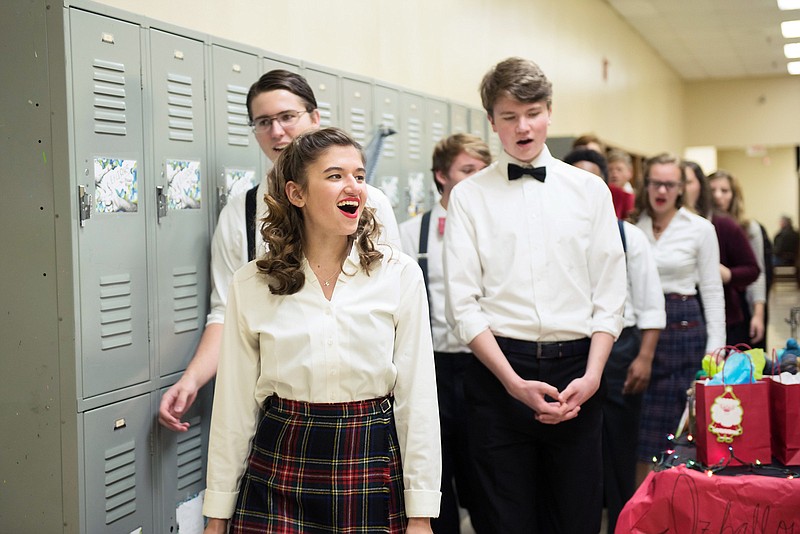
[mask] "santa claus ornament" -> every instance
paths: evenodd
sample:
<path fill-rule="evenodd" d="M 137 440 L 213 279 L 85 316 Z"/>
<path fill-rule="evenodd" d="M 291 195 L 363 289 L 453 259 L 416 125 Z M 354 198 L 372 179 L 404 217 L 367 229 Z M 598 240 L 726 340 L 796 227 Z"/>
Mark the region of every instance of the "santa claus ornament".
<path fill-rule="evenodd" d="M 743 430 L 742 423 L 744 415 L 744 411 L 740 399 L 735 395 L 731 386 L 726 386 L 722 395 L 716 397 L 710 409 L 710 417 L 711 421 L 708 427 L 709 432 L 715 435 L 718 442 L 723 443 L 732 443 L 734 438 L 742 434 Z"/>

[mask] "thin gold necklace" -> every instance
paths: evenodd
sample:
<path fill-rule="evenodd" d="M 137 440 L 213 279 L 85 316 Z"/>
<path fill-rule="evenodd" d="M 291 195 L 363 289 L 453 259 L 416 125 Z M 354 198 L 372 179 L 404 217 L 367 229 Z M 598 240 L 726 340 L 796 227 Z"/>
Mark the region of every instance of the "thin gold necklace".
<path fill-rule="evenodd" d="M 341 266 L 335 273 L 323 281 L 322 283 L 325 287 L 329 287 L 330 285 L 330 281 L 336 276 L 342 272 Z"/>

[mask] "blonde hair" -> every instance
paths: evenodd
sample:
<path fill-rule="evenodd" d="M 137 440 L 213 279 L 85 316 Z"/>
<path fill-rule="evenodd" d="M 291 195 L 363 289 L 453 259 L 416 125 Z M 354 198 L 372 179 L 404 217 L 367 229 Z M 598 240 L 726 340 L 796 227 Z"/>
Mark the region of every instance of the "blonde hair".
<path fill-rule="evenodd" d="M 724 170 L 717 170 L 708 177 L 709 184 L 716 179 L 726 179 L 731 187 L 732 197 L 730 206 L 726 213 L 732 216 L 740 225 L 744 229 L 749 233 L 749 221 L 745 215 L 745 207 L 743 195 L 740 185 L 733 175 Z"/>

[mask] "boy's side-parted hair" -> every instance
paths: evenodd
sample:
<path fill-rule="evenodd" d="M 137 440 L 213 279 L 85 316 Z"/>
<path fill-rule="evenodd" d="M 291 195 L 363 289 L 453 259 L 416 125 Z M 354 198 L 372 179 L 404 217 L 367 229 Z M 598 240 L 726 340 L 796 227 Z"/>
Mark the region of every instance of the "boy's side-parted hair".
<path fill-rule="evenodd" d="M 619 149 L 612 149 L 607 155 L 607 160 L 609 164 L 616 162 L 621 162 L 631 169 L 633 168 L 633 162 L 632 158 L 629 153 Z"/>
<path fill-rule="evenodd" d="M 249 121 L 252 123 L 253 119 L 251 108 L 252 100 L 261 93 L 277 90 L 285 90 L 299 97 L 303 100 L 306 111 L 310 112 L 318 108 L 317 102 L 312 89 L 305 78 L 298 74 L 282 69 L 276 69 L 263 74 L 256 82 L 251 85 L 246 98 L 246 102 Z"/>
<path fill-rule="evenodd" d="M 443 186 L 436 178 L 437 171 L 447 175 L 455 159 L 463 152 L 467 153 L 470 156 L 480 160 L 488 166 L 491 162 L 491 153 L 487 143 L 478 137 L 470 134 L 461 133 L 457 133 L 440 140 L 435 147 L 432 156 L 432 170 L 435 184 L 439 193 L 443 193 Z"/>
<path fill-rule="evenodd" d="M 480 87 L 482 104 L 489 117 L 493 117 L 493 109 L 498 97 L 506 96 L 524 103 L 531 103 L 545 101 L 549 110 L 552 103 L 552 85 L 538 65 L 532 61 L 517 57 L 512 57 L 502 61 L 490 69 L 483 78 Z"/>
<path fill-rule="evenodd" d="M 337 128 L 325 128 L 300 134 L 281 153 L 268 176 L 269 189 L 265 199 L 269 212 L 262 222 L 261 234 L 268 247 L 267 254 L 256 262 L 259 270 L 269 277 L 270 292 L 277 295 L 291 295 L 301 290 L 305 282 L 303 242 L 304 238 L 304 224 L 302 210 L 290 202 L 286 194 L 286 182 L 295 182 L 301 191 L 306 191 L 308 186 L 307 168 L 333 146 L 351 146 L 359 150 L 363 162 L 364 156 L 360 145 L 344 131 Z M 367 274 L 383 258 L 383 254 L 374 247 L 381 229 L 371 208 L 364 207 L 355 234 L 348 237 L 349 244 L 358 248 L 360 264 Z"/>

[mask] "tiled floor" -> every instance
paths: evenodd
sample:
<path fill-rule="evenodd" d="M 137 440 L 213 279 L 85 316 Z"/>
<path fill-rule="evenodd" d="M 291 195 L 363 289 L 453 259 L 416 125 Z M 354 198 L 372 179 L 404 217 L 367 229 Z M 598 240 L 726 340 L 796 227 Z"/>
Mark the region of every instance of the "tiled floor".
<path fill-rule="evenodd" d="M 795 320 L 800 320 L 800 290 L 793 279 L 780 279 L 775 282 L 770 293 L 769 306 L 769 321 L 767 327 L 768 349 L 783 347 L 787 338 L 791 336 L 797 337 L 800 332 L 800 325 L 795 325 L 794 330 L 788 321 L 792 313 L 792 309 L 795 308 L 794 314 Z M 461 529 L 461 534 L 475 534 L 468 517 L 464 514 Z M 606 534 L 605 516 L 600 534 Z"/>

